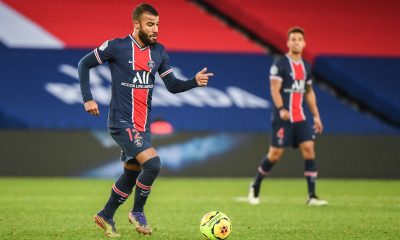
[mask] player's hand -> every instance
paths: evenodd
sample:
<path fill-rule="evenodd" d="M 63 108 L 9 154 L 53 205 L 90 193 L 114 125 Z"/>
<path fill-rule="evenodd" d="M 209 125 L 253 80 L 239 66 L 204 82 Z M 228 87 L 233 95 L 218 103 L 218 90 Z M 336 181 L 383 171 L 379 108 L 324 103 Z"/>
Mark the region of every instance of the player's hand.
<path fill-rule="evenodd" d="M 286 109 L 281 109 L 279 112 L 280 118 L 285 121 L 288 121 L 290 119 L 290 115 L 288 110 Z"/>
<path fill-rule="evenodd" d="M 212 73 L 207 73 L 207 69 L 205 66 L 205 68 L 198 72 L 195 76 L 196 81 L 197 81 L 198 86 L 202 87 L 207 85 L 208 83 L 209 77 L 211 77 L 215 75 Z"/>
<path fill-rule="evenodd" d="M 321 121 L 320 117 L 316 116 L 314 118 L 314 124 L 313 126 L 315 133 L 322 133 L 323 129 L 322 121 Z"/>
<path fill-rule="evenodd" d="M 84 105 L 85 111 L 91 114 L 92 115 L 99 116 L 100 112 L 99 114 L 98 104 L 93 100 L 91 100 L 84 103 Z"/>

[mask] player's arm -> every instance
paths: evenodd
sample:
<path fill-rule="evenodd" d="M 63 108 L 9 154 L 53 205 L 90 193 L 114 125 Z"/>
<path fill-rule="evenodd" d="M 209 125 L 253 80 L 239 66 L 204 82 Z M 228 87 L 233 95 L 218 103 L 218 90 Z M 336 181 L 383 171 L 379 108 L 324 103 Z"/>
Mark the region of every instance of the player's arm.
<path fill-rule="evenodd" d="M 316 133 L 322 133 L 323 129 L 322 121 L 321 121 L 318 108 L 315 94 L 312 87 L 311 83 L 307 83 L 309 84 L 306 84 L 306 91 L 305 96 L 304 96 L 311 113 L 312 113 L 314 122 L 314 126 L 313 127 Z"/>
<path fill-rule="evenodd" d="M 183 80 L 176 78 L 171 67 L 169 62 L 169 58 L 165 50 L 162 51 L 163 58 L 163 62 L 160 67 L 158 71 L 168 91 L 172 93 L 178 93 L 186 91 L 196 87 L 202 87 L 208 84 L 209 77 L 213 76 L 213 73 L 207 73 L 207 68 L 203 69 L 196 74 L 195 77 L 189 80 Z"/>
<path fill-rule="evenodd" d="M 274 103 L 279 112 L 279 114 L 282 120 L 286 121 L 290 119 L 290 115 L 288 110 L 284 107 L 283 99 L 281 94 L 280 92 L 282 85 L 282 80 L 278 78 L 275 78 L 271 77 L 270 80 L 270 86 L 271 96 Z"/>
<path fill-rule="evenodd" d="M 80 87 L 83 100 L 85 109 L 85 111 L 93 115 L 97 116 L 99 115 L 99 111 L 97 103 L 94 101 L 91 93 L 90 86 L 90 69 L 99 65 L 101 64 L 97 61 L 97 60 L 93 52 L 91 52 L 85 56 L 79 61 L 78 66 L 78 71 L 80 83 Z"/>
<path fill-rule="evenodd" d="M 283 75 L 282 70 L 279 66 L 279 61 L 277 61 L 271 66 L 270 73 L 270 86 L 271 96 L 275 105 L 279 112 L 280 118 L 285 121 L 287 121 L 290 119 L 290 115 L 288 109 L 285 108 L 283 100 L 281 93 L 282 84 L 283 80 Z"/>
<path fill-rule="evenodd" d="M 81 59 L 78 64 L 78 71 L 80 83 L 81 92 L 84 104 L 85 111 L 93 115 L 98 116 L 99 114 L 98 104 L 93 99 L 90 88 L 90 69 L 99 65 L 106 61 L 111 60 L 111 50 L 108 46 L 108 40 L 104 43 L 98 48 L 88 54 Z"/>

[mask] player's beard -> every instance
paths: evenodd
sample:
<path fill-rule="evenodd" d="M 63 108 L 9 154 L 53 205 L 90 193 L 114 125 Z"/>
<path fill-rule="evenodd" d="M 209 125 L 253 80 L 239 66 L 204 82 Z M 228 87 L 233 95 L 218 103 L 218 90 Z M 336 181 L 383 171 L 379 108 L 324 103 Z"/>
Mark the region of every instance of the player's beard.
<path fill-rule="evenodd" d="M 147 34 L 146 36 L 146 34 L 140 27 L 138 34 L 139 38 L 146 46 L 150 45 L 151 46 L 155 45 L 156 41 L 155 39 L 155 41 L 151 41 L 151 40 Z"/>
<path fill-rule="evenodd" d="M 301 55 L 302 51 L 292 50 L 291 52 L 296 55 Z"/>

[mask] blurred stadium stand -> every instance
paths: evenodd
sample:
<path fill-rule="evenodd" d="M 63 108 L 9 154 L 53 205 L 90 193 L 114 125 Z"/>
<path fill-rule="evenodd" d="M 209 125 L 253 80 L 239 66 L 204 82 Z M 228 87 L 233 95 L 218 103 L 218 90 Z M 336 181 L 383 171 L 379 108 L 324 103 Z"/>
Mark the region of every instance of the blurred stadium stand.
<path fill-rule="evenodd" d="M 400 168 L 397 158 L 400 149 L 394 147 L 399 138 L 400 103 L 398 92 L 400 88 L 395 73 L 400 63 L 400 51 L 395 45 L 398 33 L 394 30 L 400 20 L 393 17 L 396 2 L 388 0 L 386 4 L 364 6 L 362 14 L 356 11 L 358 1 L 339 1 L 331 6 L 307 1 L 300 1 L 301 17 L 292 14 L 294 1 L 275 2 L 254 0 L 251 4 L 239 5 L 239 1 L 148 1 L 156 6 L 160 14 L 160 42 L 167 46 L 176 76 L 189 78 L 205 65 L 215 74 L 208 87 L 176 95 L 168 93 L 159 78 L 154 90 L 152 117 L 170 122 L 177 133 L 164 137 L 155 136 L 154 140 L 165 161 L 165 175 L 204 176 L 221 176 L 220 167 L 232 166 L 223 172 L 223 176 L 250 176 L 268 145 L 266 133 L 270 132 L 271 99 L 269 95 L 268 72 L 276 53 L 285 52 L 286 31 L 290 26 L 299 25 L 306 29 L 308 45 L 306 55 L 307 59 L 314 62 L 314 72 L 318 79 L 315 89 L 326 134 L 320 137 L 318 148 L 322 171 L 329 177 L 400 177 L 395 170 Z M 108 137 L 105 131 L 110 91 L 110 75 L 105 65 L 92 70 L 91 81 L 93 94 L 100 106 L 101 116 L 95 119 L 83 111 L 77 75 L 77 63 L 83 55 L 110 38 L 121 37 L 131 32 L 131 11 L 139 1 L 120 1 L 116 4 L 109 1 L 32 1 L 5 0 L 0 3 L 0 54 L 3 60 L 0 75 L 3 84 L 0 90 L 0 139 L 2 145 L 0 175 L 98 176 L 104 167 L 109 167 L 110 177 L 119 174 L 110 170 L 118 160 L 118 149 Z M 325 82 L 369 109 L 374 115 L 363 112 L 337 97 L 320 82 Z M 301 171 L 295 172 L 284 164 L 281 170 L 277 170 L 276 176 L 301 176 Z M 334 163 L 340 160 L 346 161 L 350 168 L 344 173 Z M 209 12 L 223 16 L 235 22 L 236 27 L 225 23 Z M 256 38 L 250 39 L 235 29 L 239 26 Z M 385 167 L 375 168 L 377 158 L 386 162 Z M 288 157 L 299 163 L 297 154 L 288 153 Z M 336 151 L 347 147 L 354 142 L 358 143 L 343 152 Z M 391 153 L 382 154 L 386 148 L 391 148 Z M 358 169 L 361 161 L 364 169 Z M 54 169 L 54 164 L 63 168 Z M 81 149 L 89 149 L 84 154 Z M 168 159 L 172 155 L 176 160 Z"/>
<path fill-rule="evenodd" d="M 39 0 L 28 0 L 24 1 L 12 0 L 7 0 L 1 5 L 3 9 L 10 7 L 27 18 L 25 24 L 20 27 L 27 27 L 28 22 L 32 22 L 44 32 L 53 37 L 64 48 L 93 48 L 98 46 L 106 40 L 113 38 L 126 36 L 132 29 L 131 17 L 133 8 L 142 1 L 121 0 L 117 3 L 103 0 L 97 1 L 73 1 L 63 0 L 59 1 Z M 155 5 L 160 15 L 160 29 L 159 40 L 171 51 L 224 52 L 242 52 L 261 53 L 265 50 L 244 37 L 239 33 L 230 28 L 189 2 L 181 0 L 157 1 L 145 1 Z M 32 47 L 28 41 L 34 41 L 40 34 L 33 34 L 27 39 L 27 43 L 16 47 Z M 10 43 L 3 40 L 9 33 L 2 30 L 3 43 L 14 46 L 12 42 L 18 41 L 19 36 Z M 10 32 L 14 29 L 13 24 L 9 24 Z M 24 32 L 22 28 L 17 32 Z"/>
<path fill-rule="evenodd" d="M 400 20 L 398 16 L 399 2 L 395 0 L 376 1 L 372 0 L 362 1 L 358 0 L 318 1 L 307 0 L 291 1 L 254 0 L 249 4 L 244 4 L 238 0 L 195 0 L 201 5 L 237 26 L 261 42 L 280 52 L 286 52 L 287 29 L 293 26 L 302 26 L 306 31 L 307 48 L 304 55 L 310 61 L 315 61 L 314 71 L 318 74 L 320 81 L 324 81 L 339 92 L 379 116 L 384 120 L 400 128 L 400 103 L 399 99 L 400 83 L 395 71 L 400 65 L 400 50 L 397 45 L 400 34 L 396 30 L 400 24 Z M 351 57 L 351 59 L 345 60 L 344 57 Z"/>

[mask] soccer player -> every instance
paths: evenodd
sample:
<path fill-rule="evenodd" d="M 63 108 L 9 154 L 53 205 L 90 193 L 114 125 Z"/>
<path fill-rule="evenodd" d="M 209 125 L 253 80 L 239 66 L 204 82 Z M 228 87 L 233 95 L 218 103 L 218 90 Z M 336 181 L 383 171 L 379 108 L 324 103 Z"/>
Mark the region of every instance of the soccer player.
<path fill-rule="evenodd" d="M 78 65 L 81 90 L 83 98 L 85 111 L 96 116 L 100 115 L 97 103 L 92 97 L 89 80 L 89 69 L 108 61 L 112 79 L 112 94 L 108 119 L 109 133 L 121 148 L 121 159 L 124 163 L 124 170 L 122 174 L 116 181 L 112 187 L 110 196 L 103 209 L 94 216 L 95 223 L 104 230 L 106 235 L 110 237 L 115 237 L 119 236 L 116 231 L 113 217 L 117 209 L 130 195 L 135 187 L 133 208 L 128 215 L 129 222 L 133 224 L 137 232 L 147 235 L 153 233 L 144 215 L 144 206 L 149 195 L 154 181 L 159 173 L 161 164 L 159 156 L 150 143 L 149 116 L 151 105 L 152 94 L 156 73 L 158 72 L 166 87 L 172 93 L 184 92 L 193 88 L 206 86 L 213 73 L 207 73 L 207 67 L 197 73 L 193 79 L 185 81 L 176 78 L 171 68 L 169 58 L 163 45 L 157 43 L 157 39 L 159 27 L 159 15 L 155 8 L 148 4 L 144 3 L 135 7 L 132 16 L 134 32 L 123 38 L 118 38 L 104 42 L 101 46 L 95 49 L 81 59 Z"/>
<path fill-rule="evenodd" d="M 302 58 L 302 54 L 303 50 L 306 45 L 304 35 L 304 31 L 300 28 L 293 28 L 288 31 L 287 46 L 289 50 L 287 54 L 277 59 L 270 68 L 270 84 L 271 94 L 274 104 L 274 108 L 272 114 L 272 136 L 268 154 L 264 158 L 261 162 L 254 180 L 250 186 L 248 198 L 249 203 L 255 205 L 260 203 L 260 199 L 259 194 L 262 180 L 266 177 L 273 167 L 281 158 L 284 152 L 284 147 L 290 147 L 299 148 L 304 159 L 304 175 L 307 181 L 308 193 L 308 199 L 307 204 L 310 206 L 319 206 L 326 205 L 327 201 L 318 198 L 315 190 L 317 171 L 315 160 L 314 141 L 314 133 L 322 133 L 323 129 L 323 125 L 321 121 L 312 85 L 310 65 Z M 313 116 L 314 126 L 313 124 L 314 131 L 308 123 L 304 114 L 303 99 L 307 102 L 309 109 Z"/>

